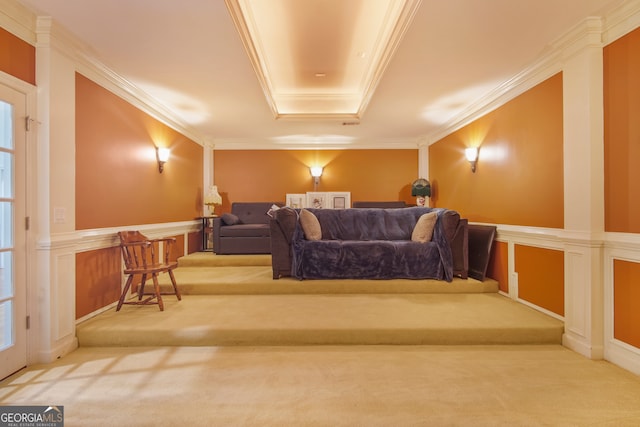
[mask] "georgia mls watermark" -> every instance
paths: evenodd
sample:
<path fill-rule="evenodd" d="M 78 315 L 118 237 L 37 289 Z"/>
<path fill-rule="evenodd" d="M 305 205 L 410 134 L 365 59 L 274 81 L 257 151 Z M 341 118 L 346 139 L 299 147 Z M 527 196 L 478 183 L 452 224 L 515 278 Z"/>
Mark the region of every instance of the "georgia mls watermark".
<path fill-rule="evenodd" d="M 0 427 L 64 427 L 64 406 L 0 406 Z"/>

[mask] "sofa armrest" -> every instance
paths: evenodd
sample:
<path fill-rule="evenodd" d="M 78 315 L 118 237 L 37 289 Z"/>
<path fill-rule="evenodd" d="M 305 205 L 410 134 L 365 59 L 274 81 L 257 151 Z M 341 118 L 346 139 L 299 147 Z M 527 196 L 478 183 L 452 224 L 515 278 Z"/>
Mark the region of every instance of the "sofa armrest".
<path fill-rule="evenodd" d="M 224 224 L 221 217 L 215 217 L 213 220 L 213 252 L 216 253 L 219 251 L 220 247 L 220 229 Z"/>
<path fill-rule="evenodd" d="M 487 271 L 492 252 L 493 243 L 497 233 L 497 227 L 490 225 L 482 225 L 472 224 L 468 226 L 469 228 L 469 276 L 480 281 L 484 281 Z"/>
<path fill-rule="evenodd" d="M 468 231 L 468 219 L 460 219 L 458 226 L 450 243 L 451 245 L 453 261 L 453 272 L 454 276 L 466 279 L 468 278 L 469 266 Z"/>
<path fill-rule="evenodd" d="M 284 235 L 283 231 L 279 225 L 277 219 L 271 219 L 270 224 L 271 254 L 273 279 L 290 276 L 291 266 L 291 247 Z"/>
<path fill-rule="evenodd" d="M 297 212 L 290 208 L 284 208 L 275 212 L 274 217 L 270 221 L 270 233 L 273 279 L 291 276 L 292 252 L 291 244 L 297 221 Z"/>

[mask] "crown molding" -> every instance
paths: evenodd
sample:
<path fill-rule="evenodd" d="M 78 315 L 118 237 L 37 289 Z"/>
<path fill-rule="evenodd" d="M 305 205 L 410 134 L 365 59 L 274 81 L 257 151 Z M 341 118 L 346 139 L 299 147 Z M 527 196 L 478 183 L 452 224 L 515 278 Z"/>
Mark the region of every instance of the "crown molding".
<path fill-rule="evenodd" d="M 37 48 L 44 49 L 51 48 L 68 58 L 74 64 L 76 71 L 84 75 L 147 114 L 200 145 L 204 145 L 205 138 L 186 124 L 176 118 L 174 114 L 160 102 L 152 97 L 128 80 L 100 61 L 97 55 L 88 44 L 83 43 L 48 16 L 41 16 L 36 19 Z"/>
<path fill-rule="evenodd" d="M 619 3 L 602 13 L 603 16 L 589 17 L 570 29 L 550 44 L 534 63 L 471 104 L 437 131 L 419 138 L 421 145 L 430 145 L 496 109 L 562 70 L 564 61 L 588 48 L 600 48 L 640 26 L 640 0 L 627 0 Z"/>
<path fill-rule="evenodd" d="M 36 17 L 33 12 L 21 4 L 14 0 L 0 0 L 0 26 L 19 38 L 32 45 L 36 45 L 36 36 L 34 29 L 36 26 Z"/>
<path fill-rule="evenodd" d="M 562 70 L 559 51 L 545 53 L 538 61 L 495 88 L 474 102 L 470 104 L 438 130 L 430 134 L 421 136 L 419 143 L 429 145 L 434 143 L 500 107 L 545 80 L 556 74 Z"/>
<path fill-rule="evenodd" d="M 619 6 L 606 15 L 603 21 L 604 30 L 602 39 L 604 46 L 614 41 L 640 26 L 640 0 L 627 0 L 622 2 Z"/>
<path fill-rule="evenodd" d="M 401 40 L 409 27 L 420 5 L 422 0 L 397 0 L 389 1 L 387 13 L 380 32 L 385 35 L 376 40 L 370 65 L 358 83 L 358 90 L 331 94 L 310 92 L 302 93 L 286 93 L 277 91 L 273 76 L 260 39 L 255 39 L 258 25 L 252 11 L 250 0 L 224 0 L 263 92 L 265 98 L 274 118 L 280 120 L 360 120 Z"/>
<path fill-rule="evenodd" d="M 406 1 L 397 21 L 397 23 L 393 30 L 388 42 L 376 63 L 377 66 L 373 70 L 372 76 L 366 78 L 365 81 L 369 82 L 368 86 L 364 89 L 362 101 L 357 112 L 358 117 L 362 117 L 377 87 L 385 72 L 387 67 L 400 44 L 406 32 L 410 26 L 420 5 L 423 0 L 410 0 Z"/>
<path fill-rule="evenodd" d="M 248 25 L 246 21 L 240 5 L 240 0 L 225 0 L 225 4 L 229 12 L 235 27 L 239 33 L 243 46 L 248 56 L 253 69 L 261 87 L 268 105 L 274 117 L 278 119 L 278 111 L 270 89 L 273 86 L 268 79 L 269 72 L 263 72 L 263 68 L 267 68 L 265 63 L 261 59 L 250 33 Z"/>
<path fill-rule="evenodd" d="M 346 138 L 340 138 L 322 139 L 322 137 L 307 137 L 301 136 L 295 139 L 284 141 L 262 140 L 234 139 L 218 139 L 214 141 L 214 146 L 216 151 L 221 150 L 325 150 L 380 149 L 418 149 L 418 140 L 414 138 L 398 139 L 381 139 L 362 141 Z"/>
<path fill-rule="evenodd" d="M 422 144 L 426 143 L 430 145 L 491 112 L 529 90 L 554 75 L 562 71 L 565 60 L 589 48 L 602 48 L 603 19 L 599 17 L 590 17 L 568 30 L 565 34 L 549 44 L 548 48 L 529 66 L 469 105 L 459 114 L 437 131 L 420 138 Z"/>

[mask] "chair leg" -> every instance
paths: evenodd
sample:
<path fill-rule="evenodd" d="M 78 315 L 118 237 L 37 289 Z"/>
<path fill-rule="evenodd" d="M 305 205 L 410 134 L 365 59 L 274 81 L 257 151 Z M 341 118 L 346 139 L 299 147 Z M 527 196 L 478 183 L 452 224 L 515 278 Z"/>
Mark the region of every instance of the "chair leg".
<path fill-rule="evenodd" d="M 158 305 L 159 305 L 160 311 L 163 311 L 164 309 L 163 301 L 161 295 L 160 288 L 158 280 L 158 274 L 156 273 L 152 273 L 152 277 L 154 286 L 154 289 Z"/>
<path fill-rule="evenodd" d="M 138 299 L 139 301 L 143 299 L 142 298 L 144 294 L 144 288 L 146 283 L 147 277 L 147 275 L 146 274 L 142 274 L 141 281 L 138 287 Z"/>
<path fill-rule="evenodd" d="M 181 300 L 181 295 L 176 283 L 176 281 L 172 270 L 168 270 L 168 273 L 170 277 L 172 285 L 173 285 L 174 292 L 178 300 Z"/>
<path fill-rule="evenodd" d="M 120 296 L 116 311 L 119 311 L 124 302 L 124 300 L 130 288 L 131 284 L 133 280 L 133 274 L 130 274 L 127 279 L 125 287 L 122 292 L 121 296 Z"/>

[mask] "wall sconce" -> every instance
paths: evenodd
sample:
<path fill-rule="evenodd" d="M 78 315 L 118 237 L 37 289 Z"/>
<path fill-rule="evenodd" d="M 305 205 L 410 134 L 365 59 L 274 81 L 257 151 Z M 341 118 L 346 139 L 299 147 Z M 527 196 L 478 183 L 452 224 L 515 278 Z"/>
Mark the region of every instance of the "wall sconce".
<path fill-rule="evenodd" d="M 161 147 L 156 147 L 156 155 L 158 163 L 159 171 L 161 173 L 163 172 L 164 164 L 168 161 L 170 153 L 170 149 L 169 148 Z"/>
<path fill-rule="evenodd" d="M 471 170 L 473 174 L 474 172 L 475 174 L 478 157 L 478 147 L 470 147 L 465 149 L 465 156 L 466 158 L 469 162 L 471 166 Z"/>
<path fill-rule="evenodd" d="M 204 199 L 204 203 L 210 210 L 211 216 L 215 216 L 215 207 L 222 204 L 222 196 L 218 193 L 217 186 L 213 185 L 214 186 L 210 186 L 208 191 L 205 195 Z"/>
<path fill-rule="evenodd" d="M 319 183 L 319 179 L 321 176 L 323 172 L 323 167 L 319 167 L 315 166 L 317 167 L 310 167 L 310 173 L 314 180 L 314 191 L 316 190 Z"/>

